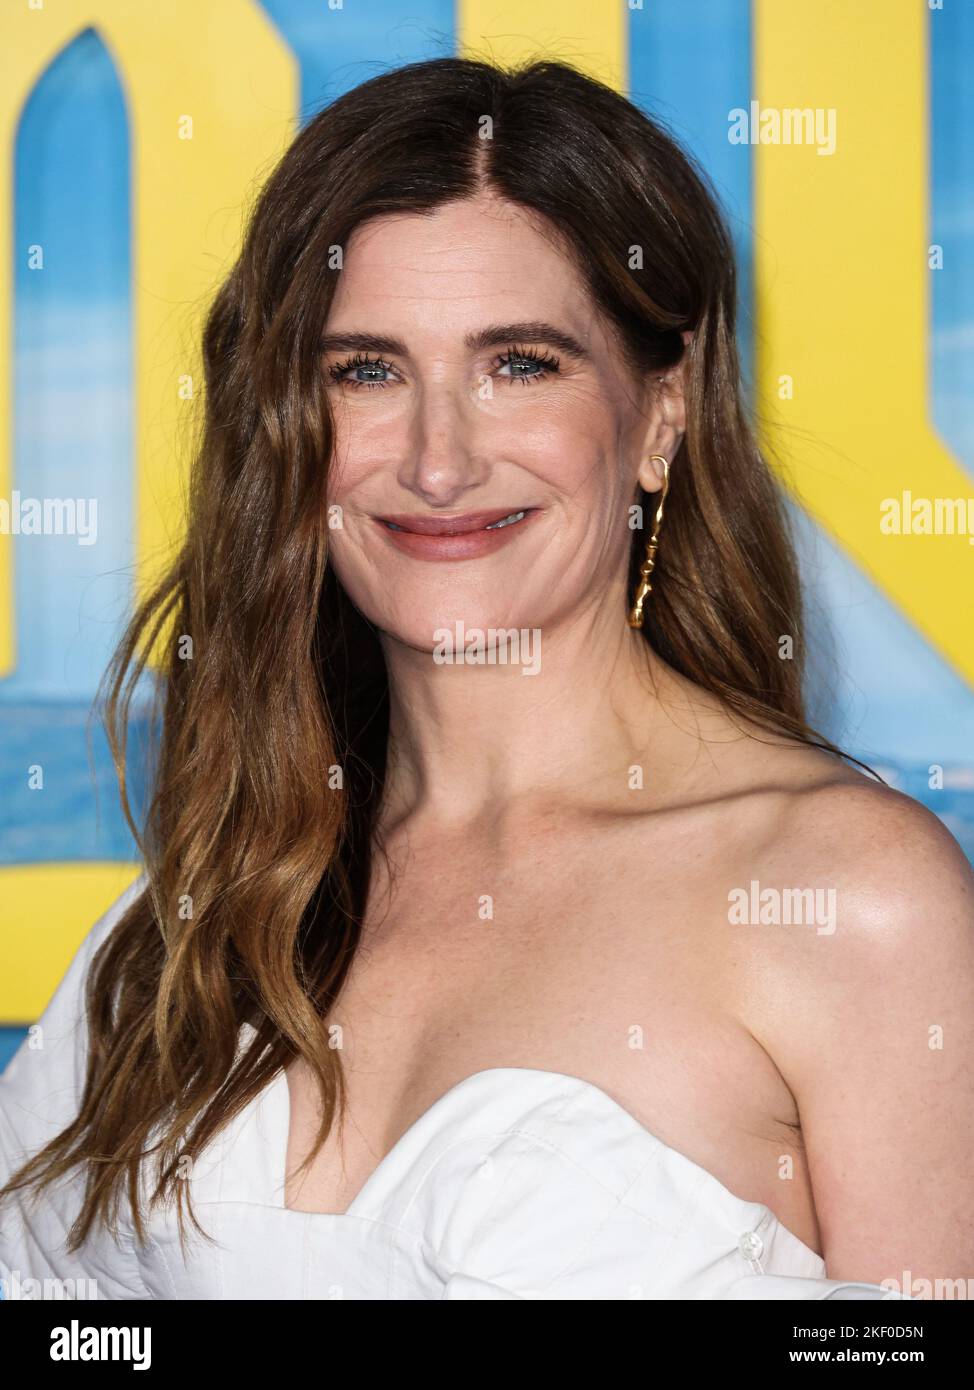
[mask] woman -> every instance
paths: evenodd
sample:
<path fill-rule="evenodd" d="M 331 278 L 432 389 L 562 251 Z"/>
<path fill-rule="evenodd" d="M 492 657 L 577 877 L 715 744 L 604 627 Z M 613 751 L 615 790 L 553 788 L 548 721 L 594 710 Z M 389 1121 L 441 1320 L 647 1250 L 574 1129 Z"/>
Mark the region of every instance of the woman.
<path fill-rule="evenodd" d="M 972 1275 L 972 879 L 966 860 L 933 815 L 850 767 L 802 716 L 800 599 L 779 497 L 741 408 L 732 248 L 709 191 L 671 139 L 621 97 L 558 63 L 507 73 L 472 61 L 440 60 L 384 74 L 342 97 L 307 125 L 270 179 L 205 329 L 206 411 L 185 543 L 173 571 L 137 615 L 114 664 L 108 717 L 123 761 L 130 693 L 151 647 L 165 670 L 163 728 L 141 878 L 89 935 L 44 1018 L 44 1048 L 23 1047 L 3 1080 L 4 1273 L 97 1278 L 101 1297 L 607 1298 L 816 1298 L 906 1296 L 905 1279 Z"/>

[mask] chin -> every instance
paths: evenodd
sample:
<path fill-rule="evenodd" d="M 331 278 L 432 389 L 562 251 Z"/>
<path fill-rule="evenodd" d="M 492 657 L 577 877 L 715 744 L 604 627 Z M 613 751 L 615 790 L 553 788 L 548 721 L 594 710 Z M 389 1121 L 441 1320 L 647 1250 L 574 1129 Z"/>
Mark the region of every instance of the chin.
<path fill-rule="evenodd" d="M 422 616 L 417 615 L 418 604 L 407 616 L 400 610 L 395 615 L 375 613 L 370 619 L 391 638 L 417 650 L 429 652 L 432 659 L 445 664 L 517 664 L 523 660 L 533 660 L 532 654 L 539 642 L 540 624 L 529 619 L 521 604 L 512 601 L 502 604 L 457 604 L 428 606 Z M 505 663 L 498 663 L 497 652 L 506 648 L 510 659 Z M 471 653 L 475 659 L 458 662 L 452 658 L 463 652 Z M 512 640 L 503 636 L 512 630 L 517 634 Z"/>

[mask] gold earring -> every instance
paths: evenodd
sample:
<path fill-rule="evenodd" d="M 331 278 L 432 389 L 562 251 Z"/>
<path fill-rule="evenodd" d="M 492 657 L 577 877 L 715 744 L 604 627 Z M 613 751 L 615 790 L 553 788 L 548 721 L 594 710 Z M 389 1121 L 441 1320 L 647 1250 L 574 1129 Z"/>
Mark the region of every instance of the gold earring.
<path fill-rule="evenodd" d="M 643 620 L 643 607 L 645 600 L 652 592 L 651 577 L 654 568 L 659 539 L 659 533 L 663 517 L 663 511 L 669 483 L 669 462 L 660 455 L 651 455 L 649 460 L 658 460 L 662 463 L 664 472 L 663 482 L 659 501 L 654 518 L 652 533 L 646 547 L 646 556 L 639 570 L 640 580 L 632 607 L 629 614 L 628 625 L 633 628 L 641 628 Z"/>

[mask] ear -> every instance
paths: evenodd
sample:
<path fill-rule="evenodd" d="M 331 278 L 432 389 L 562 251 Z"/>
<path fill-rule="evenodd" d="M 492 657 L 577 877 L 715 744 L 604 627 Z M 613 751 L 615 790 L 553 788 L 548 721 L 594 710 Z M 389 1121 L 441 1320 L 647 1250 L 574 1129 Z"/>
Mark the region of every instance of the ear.
<path fill-rule="evenodd" d="M 650 422 L 644 441 L 643 453 L 638 472 L 639 485 L 647 492 L 659 491 L 663 485 L 664 469 L 659 460 L 652 460 L 650 455 L 660 455 L 672 463 L 685 435 L 686 425 L 685 397 L 684 393 L 687 356 L 686 349 L 694 336 L 690 330 L 682 333 L 684 352 L 679 363 L 658 375 L 652 383 L 653 392 L 650 408 Z"/>

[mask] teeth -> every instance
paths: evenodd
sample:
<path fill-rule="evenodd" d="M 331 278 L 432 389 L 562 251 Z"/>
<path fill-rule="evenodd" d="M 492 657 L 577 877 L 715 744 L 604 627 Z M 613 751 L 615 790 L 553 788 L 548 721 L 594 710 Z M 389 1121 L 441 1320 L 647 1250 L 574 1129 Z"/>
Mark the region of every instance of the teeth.
<path fill-rule="evenodd" d="M 521 510 L 491 524 L 481 529 L 498 529 L 505 526 L 513 524 L 521 520 L 526 515 L 526 511 Z M 405 532 L 409 529 L 388 521 L 383 521 L 387 528 L 396 531 Z"/>

